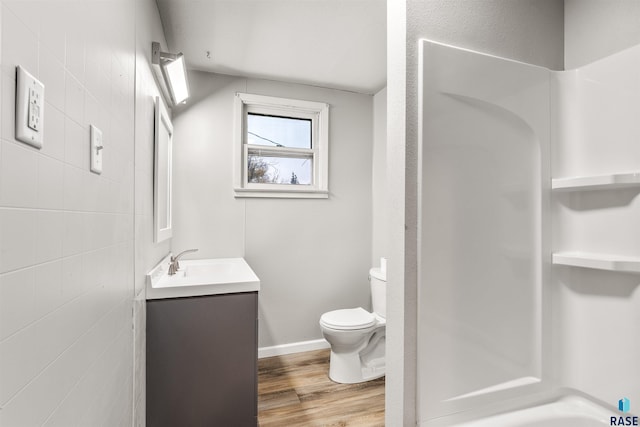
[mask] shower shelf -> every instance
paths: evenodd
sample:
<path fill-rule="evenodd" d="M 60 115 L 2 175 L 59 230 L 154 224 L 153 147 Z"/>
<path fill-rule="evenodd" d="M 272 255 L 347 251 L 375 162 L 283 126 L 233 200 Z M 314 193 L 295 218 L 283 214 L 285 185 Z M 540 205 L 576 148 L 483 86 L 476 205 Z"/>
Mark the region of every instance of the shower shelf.
<path fill-rule="evenodd" d="M 613 271 L 640 273 L 640 257 L 623 256 L 619 255 L 575 252 L 559 252 L 553 254 L 553 264 L 588 268 Z"/>
<path fill-rule="evenodd" d="M 552 179 L 552 189 L 560 191 L 576 191 L 593 190 L 620 189 L 634 187 L 640 187 L 640 172 L 625 173 L 576 177 Z"/>

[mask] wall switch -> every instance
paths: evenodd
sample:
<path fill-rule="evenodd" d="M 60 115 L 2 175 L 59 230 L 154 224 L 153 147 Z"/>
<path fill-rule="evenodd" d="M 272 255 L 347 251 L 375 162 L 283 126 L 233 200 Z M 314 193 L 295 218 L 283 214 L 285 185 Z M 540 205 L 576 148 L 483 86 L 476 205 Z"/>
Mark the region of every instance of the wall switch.
<path fill-rule="evenodd" d="M 92 124 L 90 127 L 90 161 L 91 163 L 90 168 L 91 172 L 99 174 L 102 172 L 103 148 L 103 136 L 102 131 Z"/>
<path fill-rule="evenodd" d="M 37 148 L 42 148 L 43 144 L 43 136 L 44 90 L 44 85 L 24 69 L 18 65 L 16 75 L 16 111 L 15 136 L 17 140 L 24 142 Z"/>

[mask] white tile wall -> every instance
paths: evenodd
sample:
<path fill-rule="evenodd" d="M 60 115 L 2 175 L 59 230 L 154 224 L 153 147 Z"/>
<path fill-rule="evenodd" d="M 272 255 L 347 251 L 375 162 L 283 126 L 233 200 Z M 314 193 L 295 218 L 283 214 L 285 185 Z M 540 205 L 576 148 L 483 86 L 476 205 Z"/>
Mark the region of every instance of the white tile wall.
<path fill-rule="evenodd" d="M 58 0 L 40 1 L 0 0 L 1 26 L 0 61 L 0 426 L 131 425 L 133 418 L 133 366 L 132 301 L 134 293 L 134 152 L 135 1 L 115 0 L 96 2 Z M 14 140 L 15 65 L 21 65 L 45 83 L 45 145 L 40 151 Z M 105 136 L 105 170 L 101 176 L 89 172 L 89 124 L 100 126 Z"/>
<path fill-rule="evenodd" d="M 28 26 L 24 24 L 25 21 L 19 19 L 15 12 L 19 2 L 16 1 L 12 2 L 3 2 L 2 7 L 2 42 L 1 46 L 2 58 L 2 72 L 15 77 L 15 67 L 19 65 L 29 70 L 32 74 L 37 72 L 38 60 L 38 39 L 36 34 Z M 8 3 L 12 3 L 10 8 Z"/>
<path fill-rule="evenodd" d="M 61 258 L 62 254 L 62 246 L 64 230 L 63 228 L 64 222 L 64 213 L 60 211 L 41 210 L 37 212 L 36 236 L 35 255 L 35 263 L 40 264 L 49 261 Z"/>
<path fill-rule="evenodd" d="M 45 156 L 39 156 L 38 161 L 38 177 L 37 206 L 43 209 L 50 209 L 61 210 L 63 207 L 63 174 L 64 166 L 63 162 L 51 157 Z"/>
<path fill-rule="evenodd" d="M 44 126 L 46 130 L 46 143 L 40 151 L 41 154 L 63 162 L 65 159 L 65 118 L 63 111 L 64 106 L 59 109 L 53 105 L 48 97 L 49 89 L 50 88 L 46 87 L 46 99 L 44 121 Z M 15 83 L 11 80 L 10 90 L 13 92 Z M 12 112 L 10 121 L 7 123 L 11 123 L 14 121 L 12 108 L 10 108 Z M 11 134 L 12 130 L 9 124 L 7 132 Z M 7 102 L 13 101 L 10 98 Z M 9 95 L 5 97 L 11 98 Z"/>
<path fill-rule="evenodd" d="M 80 82 L 69 72 L 67 71 L 65 78 L 65 110 L 67 117 L 79 124 L 83 122 L 84 100 L 85 93 L 84 88 Z"/>
<path fill-rule="evenodd" d="M 36 207 L 37 195 L 37 186 L 38 182 L 37 175 L 37 167 L 38 157 L 37 153 L 18 145 L 8 142 L 2 141 L 3 149 L 2 147 L 3 154 L 0 172 L 2 185 L 0 189 L 0 203 L 4 206 Z"/>
<path fill-rule="evenodd" d="M 63 290 L 62 274 L 63 260 L 57 260 L 52 262 L 42 264 L 38 266 L 34 267 L 35 275 L 35 318 L 41 318 L 46 314 L 53 311 L 64 303 L 65 294 Z"/>
<path fill-rule="evenodd" d="M 35 243 L 36 237 L 35 226 L 37 215 L 35 210 L 10 209 L 0 208 L 0 272 L 8 272 L 22 268 L 28 267 L 35 264 Z"/>
<path fill-rule="evenodd" d="M 86 144 L 85 132 L 82 126 L 77 122 L 69 118 L 67 118 L 65 122 L 65 162 L 80 169 L 85 169 L 89 159 L 88 155 L 89 153 L 88 144 Z"/>
<path fill-rule="evenodd" d="M 35 271 L 31 269 L 18 270 L 18 271 L 0 276 L 0 339 L 6 338 L 30 323 L 33 319 L 35 314 Z M 25 301 L 25 303 L 20 305 L 15 304 L 15 301 Z"/>
<path fill-rule="evenodd" d="M 40 79 L 46 88 L 46 101 L 59 110 L 64 110 L 65 106 L 65 70 L 64 66 L 47 47 L 41 46 L 39 51 Z"/>

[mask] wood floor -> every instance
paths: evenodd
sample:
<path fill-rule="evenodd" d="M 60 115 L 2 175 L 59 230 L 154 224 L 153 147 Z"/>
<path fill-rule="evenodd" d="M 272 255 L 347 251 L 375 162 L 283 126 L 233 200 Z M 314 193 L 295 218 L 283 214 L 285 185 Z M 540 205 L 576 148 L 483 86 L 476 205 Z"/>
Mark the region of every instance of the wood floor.
<path fill-rule="evenodd" d="M 384 378 L 357 384 L 336 384 L 328 378 L 329 360 L 329 349 L 261 359 L 258 365 L 258 418 L 260 427 L 327 426 L 384 426 Z"/>

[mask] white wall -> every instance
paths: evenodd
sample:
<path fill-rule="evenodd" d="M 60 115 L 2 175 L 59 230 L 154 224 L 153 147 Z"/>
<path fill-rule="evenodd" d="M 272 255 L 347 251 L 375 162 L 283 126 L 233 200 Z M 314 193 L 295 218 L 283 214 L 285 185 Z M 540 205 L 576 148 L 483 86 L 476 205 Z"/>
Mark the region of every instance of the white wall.
<path fill-rule="evenodd" d="M 565 69 L 573 69 L 640 43 L 640 3 L 636 0 L 565 0 Z"/>
<path fill-rule="evenodd" d="M 623 395 L 633 401 L 640 399 L 640 369 L 636 362 L 640 356 L 640 346 L 637 340 L 640 308 L 640 279 L 634 274 L 554 266 L 554 326 L 557 378 L 561 385 L 579 390 L 614 406 Z M 617 173 L 640 170 L 640 147 L 637 143 L 640 135 L 637 118 L 640 113 L 640 84 L 637 77 L 640 72 L 640 45 L 578 69 L 562 80 L 564 100 L 560 109 L 560 136 L 555 142 L 554 177 L 584 176 Z M 559 193 L 554 195 L 554 217 L 555 251 L 574 251 L 640 257 L 640 243 L 637 238 L 640 233 L 640 192 L 636 189 L 578 192 L 573 194 Z"/>
<path fill-rule="evenodd" d="M 171 239 L 155 244 L 153 229 L 154 131 L 154 99 L 160 95 L 151 67 L 151 45 L 153 41 L 159 42 L 164 50 L 168 51 L 156 3 L 154 0 L 136 0 L 136 37 L 135 138 L 135 267 L 133 316 L 134 326 L 134 426 L 145 426 L 146 388 L 146 289 L 145 285 L 146 273 L 171 251 Z"/>
<path fill-rule="evenodd" d="M 487 0 L 479 1 L 457 0 L 410 0 L 389 3 L 388 88 L 389 109 L 388 113 L 389 127 L 388 176 L 391 212 L 390 270 L 388 279 L 390 283 L 404 283 L 404 287 L 390 285 L 388 289 L 388 310 L 390 315 L 387 330 L 388 345 L 397 351 L 387 356 L 387 400 L 386 425 L 415 425 L 415 351 L 417 275 L 417 233 L 418 107 L 418 40 L 423 38 L 560 70 L 563 65 L 563 2 L 559 0 Z"/>
<path fill-rule="evenodd" d="M 545 67 L 556 70 L 563 69 L 563 0 L 425 0 L 411 0 L 407 2 L 410 13 L 407 21 L 408 43 L 415 48 L 413 41 L 419 38 L 427 38 L 432 40 Z M 413 58 L 417 55 L 407 52 L 409 57 Z"/>
<path fill-rule="evenodd" d="M 387 90 L 386 87 L 374 95 L 373 100 L 373 143 L 372 168 L 372 266 L 378 266 L 380 262 L 380 257 L 387 257 L 389 249 L 389 219 L 387 172 L 387 139 L 386 135 L 387 129 Z"/>
<path fill-rule="evenodd" d="M 640 129 L 637 119 L 640 113 L 640 84 L 638 78 L 640 71 L 640 31 L 637 26 L 640 10 L 638 2 L 616 1 L 577 1 L 567 0 L 565 12 L 566 38 L 565 52 L 568 67 L 581 67 L 566 73 L 559 82 L 559 127 L 555 143 L 553 177 L 562 177 L 605 174 L 640 170 Z M 554 320 L 557 377 L 559 384 L 581 390 L 613 406 L 624 395 L 632 401 L 640 399 L 639 368 L 636 362 L 640 356 L 640 347 L 637 342 L 640 307 L 640 280 L 637 275 L 557 266 L 554 270 Z M 640 256 L 640 197 L 637 189 L 556 194 L 554 198 L 554 251 L 577 251 L 634 256 Z"/>
<path fill-rule="evenodd" d="M 0 189 L 0 407 L 0 426 L 130 425 L 132 418 L 132 355 L 131 302 L 133 293 L 134 131 L 134 2 L 123 0 L 93 2 L 77 1 L 2 1 Z M 14 140 L 14 93 L 16 64 L 24 67 L 45 83 L 44 147 L 39 151 Z M 96 124 L 104 133 L 104 169 L 101 176 L 89 172 L 89 124 Z"/>
<path fill-rule="evenodd" d="M 373 133 L 373 96 L 302 85 L 193 72 L 189 76 L 193 99 L 174 111 L 174 211 L 175 228 L 172 246 L 175 252 L 190 248 L 200 248 L 195 258 L 244 256 L 261 280 L 259 300 L 259 346 L 264 347 L 323 338 L 318 323 L 321 313 L 334 309 L 360 306 L 370 308 L 368 271 L 371 266 L 371 184 Z M 329 179 L 330 199 L 235 199 L 233 189 L 233 106 L 235 92 L 242 92 L 330 103 Z"/>

